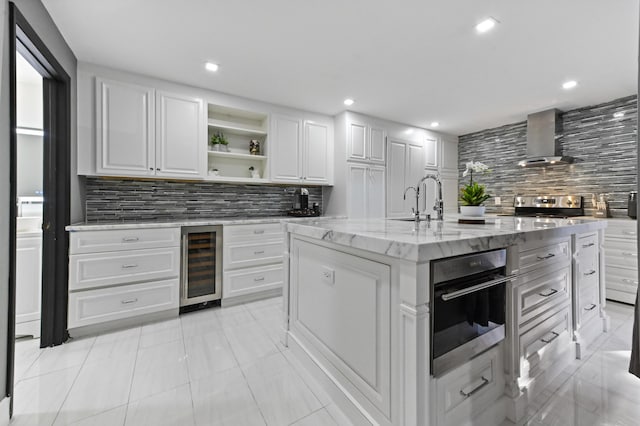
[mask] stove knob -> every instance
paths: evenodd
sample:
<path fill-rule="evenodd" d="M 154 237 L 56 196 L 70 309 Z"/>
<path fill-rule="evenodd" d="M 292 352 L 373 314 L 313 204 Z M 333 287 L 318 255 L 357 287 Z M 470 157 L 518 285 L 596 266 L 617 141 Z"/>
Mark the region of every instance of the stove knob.
<path fill-rule="evenodd" d="M 567 200 L 566 203 L 569 207 L 570 206 L 573 204 L 571 200 Z"/>

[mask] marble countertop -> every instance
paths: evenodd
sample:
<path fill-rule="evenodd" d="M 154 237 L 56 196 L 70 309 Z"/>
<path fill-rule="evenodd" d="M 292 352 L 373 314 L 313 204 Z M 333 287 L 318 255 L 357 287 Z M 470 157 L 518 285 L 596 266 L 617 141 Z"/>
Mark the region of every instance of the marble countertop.
<path fill-rule="evenodd" d="M 473 251 L 480 251 L 504 247 L 529 241 L 542 240 L 601 229 L 607 226 L 606 221 L 591 218 L 569 219 L 550 219 L 504 216 L 487 218 L 485 224 L 459 224 L 456 217 L 442 221 L 421 222 L 417 231 L 413 222 L 389 219 L 365 220 L 314 218 L 295 222 L 287 223 L 286 227 L 291 233 L 398 258 L 414 261 L 420 261 L 456 255 Z"/>
<path fill-rule="evenodd" d="M 154 220 L 99 222 L 83 222 L 69 225 L 65 229 L 71 232 L 79 231 L 98 230 L 130 229 L 153 228 L 168 228 L 186 226 L 228 225 L 261 224 L 309 220 L 309 218 L 304 218 L 289 216 L 271 216 L 273 217 L 251 218 L 206 218 L 200 219 Z"/>

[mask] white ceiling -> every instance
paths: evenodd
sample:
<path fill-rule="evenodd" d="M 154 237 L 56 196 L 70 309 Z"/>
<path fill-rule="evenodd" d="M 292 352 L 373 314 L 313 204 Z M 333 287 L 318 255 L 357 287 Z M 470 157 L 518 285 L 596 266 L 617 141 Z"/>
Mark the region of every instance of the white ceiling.
<path fill-rule="evenodd" d="M 457 135 L 526 119 L 528 113 L 552 107 L 567 110 L 637 93 L 638 31 L 638 0 L 446 0 L 346 0 L 42 0 L 78 59 L 250 98 L 333 115 L 345 109 L 342 100 L 352 96 L 356 101 L 350 110 L 424 127 L 439 120 L 440 130 Z M 491 33 L 476 35 L 474 25 L 489 15 L 501 22 Z M 202 66 L 208 60 L 221 64 L 218 74 L 207 73 Z M 580 84 L 572 92 L 561 89 L 561 83 L 572 78 Z"/>

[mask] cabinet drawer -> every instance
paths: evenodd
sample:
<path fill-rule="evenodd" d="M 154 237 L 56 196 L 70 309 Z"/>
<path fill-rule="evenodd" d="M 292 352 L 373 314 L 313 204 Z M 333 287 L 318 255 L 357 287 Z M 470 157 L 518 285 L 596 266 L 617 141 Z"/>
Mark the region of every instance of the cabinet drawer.
<path fill-rule="evenodd" d="M 261 242 L 253 244 L 246 243 L 242 244 L 224 243 L 224 252 L 223 261 L 225 270 L 242 267 L 262 265 L 265 264 L 282 262 L 284 248 L 284 244 L 283 240 L 273 240 L 271 241 Z"/>
<path fill-rule="evenodd" d="M 595 261 L 597 262 L 599 249 L 598 244 L 598 234 L 589 234 L 591 235 L 582 236 L 578 238 L 576 242 L 577 258 L 579 262 L 583 263 L 587 263 Z"/>
<path fill-rule="evenodd" d="M 243 225 L 225 225 L 223 229 L 224 237 L 225 242 L 233 243 L 237 241 L 250 241 L 269 239 L 284 239 L 284 232 L 280 222 L 276 223 Z"/>
<path fill-rule="evenodd" d="M 437 380 L 436 404 L 437 408 L 438 425 L 459 425 L 469 421 L 473 415 L 483 410 L 500 396 L 504 391 L 503 363 L 501 354 L 502 346 L 496 346 L 491 349 L 443 376 Z"/>
<path fill-rule="evenodd" d="M 148 229 L 115 230 L 85 231 L 70 232 L 70 254 L 96 253 L 122 250 L 145 249 L 150 248 L 179 246 L 180 242 L 180 228 L 162 228 Z"/>
<path fill-rule="evenodd" d="M 571 340 L 570 332 L 571 328 L 571 322 L 570 305 L 567 305 L 561 310 L 533 326 L 519 336 L 519 346 L 521 365 L 521 375 L 531 377 L 541 364 L 552 362 L 558 354 L 565 349 L 570 344 Z"/>
<path fill-rule="evenodd" d="M 523 251 L 520 254 L 520 273 L 522 274 L 534 269 L 547 267 L 550 265 L 566 263 L 570 261 L 571 255 L 570 244 L 569 240 L 565 240 L 556 243 L 536 248 Z"/>
<path fill-rule="evenodd" d="M 224 273 L 223 280 L 224 285 L 223 290 L 223 298 L 235 297 L 278 288 L 281 288 L 283 283 L 283 267 L 281 263 L 276 265 L 264 267 L 248 268 Z"/>
<path fill-rule="evenodd" d="M 634 220 L 624 220 L 607 220 L 607 227 L 605 230 L 605 238 L 619 238 L 624 239 L 635 240 L 637 236 L 637 222 Z"/>
<path fill-rule="evenodd" d="M 68 328 L 73 328 L 88 325 L 171 309 L 178 309 L 179 304 L 178 295 L 179 279 L 172 279 L 147 283 L 129 285 L 70 293 L 69 300 Z"/>
<path fill-rule="evenodd" d="M 626 291 L 631 293 L 635 296 L 638 286 L 638 274 L 637 270 L 617 267 L 613 266 L 608 266 L 606 269 L 606 288 L 621 291 Z"/>
<path fill-rule="evenodd" d="M 607 240 L 605 243 L 605 261 L 607 266 L 618 266 L 637 269 L 638 265 L 637 241 L 611 240 Z"/>
<path fill-rule="evenodd" d="M 178 277 L 180 269 L 180 247 L 100 253 L 76 255 L 69 256 L 69 291 L 88 289 L 112 285 Z"/>
<path fill-rule="evenodd" d="M 571 270 L 569 266 L 565 266 L 551 271 L 535 271 L 518 278 L 518 284 L 514 289 L 515 303 L 520 326 L 553 307 L 570 301 L 571 275 Z"/>
<path fill-rule="evenodd" d="M 579 329 L 584 324 L 588 323 L 591 319 L 598 316 L 600 303 L 599 300 L 599 293 L 597 287 L 595 287 L 583 292 L 578 295 L 577 311 L 576 313 L 578 317 L 577 321 Z"/>

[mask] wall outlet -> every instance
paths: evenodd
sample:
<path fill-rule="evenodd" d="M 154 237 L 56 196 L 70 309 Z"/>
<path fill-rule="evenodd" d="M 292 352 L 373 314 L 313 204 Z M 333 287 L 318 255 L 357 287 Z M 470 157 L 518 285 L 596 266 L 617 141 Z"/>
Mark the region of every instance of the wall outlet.
<path fill-rule="evenodd" d="M 322 280 L 327 283 L 332 284 L 336 283 L 335 282 L 335 270 L 332 269 L 325 266 L 323 266 L 322 269 Z"/>
<path fill-rule="evenodd" d="M 494 197 L 496 207 L 497 206 L 501 206 L 501 197 Z"/>

